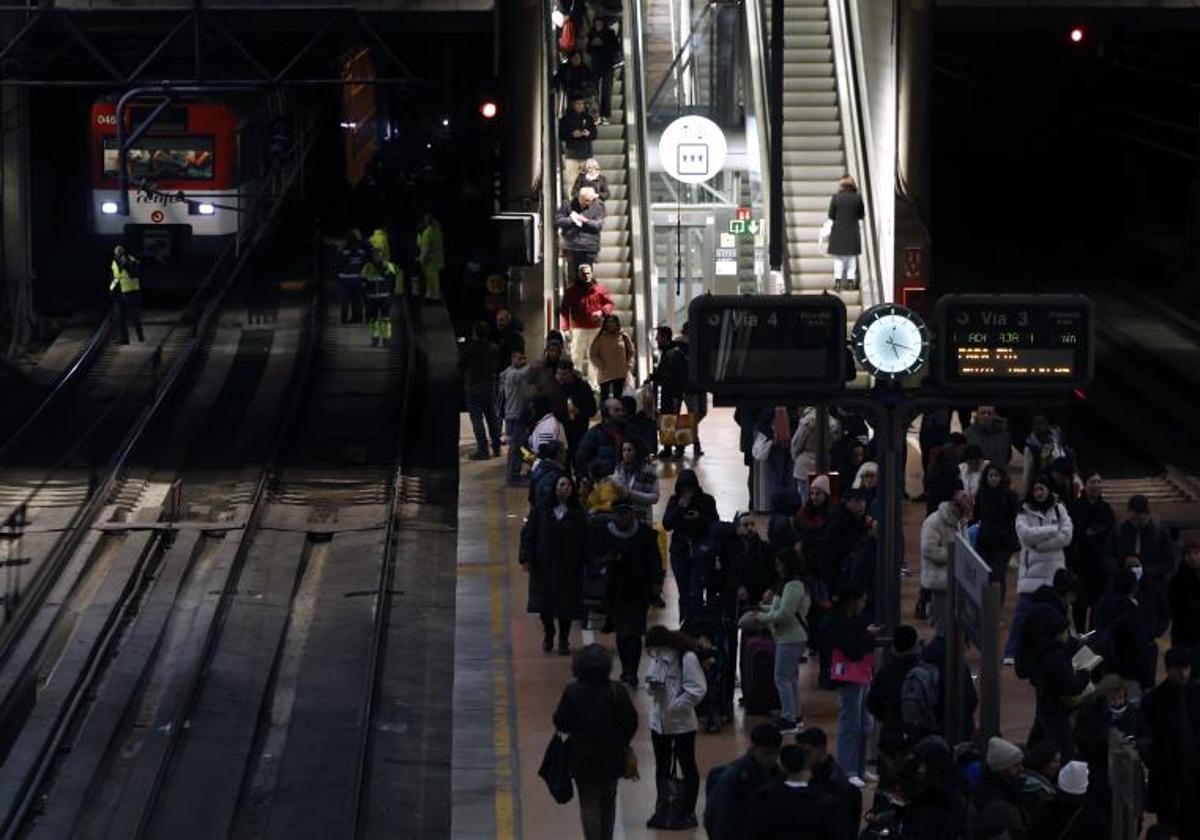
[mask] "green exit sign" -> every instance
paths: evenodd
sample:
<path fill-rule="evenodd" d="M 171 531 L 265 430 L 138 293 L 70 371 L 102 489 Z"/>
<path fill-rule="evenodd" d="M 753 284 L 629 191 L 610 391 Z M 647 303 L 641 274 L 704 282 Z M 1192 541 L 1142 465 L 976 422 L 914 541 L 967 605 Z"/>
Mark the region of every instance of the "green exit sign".
<path fill-rule="evenodd" d="M 760 220 L 749 218 L 744 219 L 732 219 L 729 223 L 729 233 L 735 235 L 744 235 L 757 236 L 761 229 L 761 224 Z"/>

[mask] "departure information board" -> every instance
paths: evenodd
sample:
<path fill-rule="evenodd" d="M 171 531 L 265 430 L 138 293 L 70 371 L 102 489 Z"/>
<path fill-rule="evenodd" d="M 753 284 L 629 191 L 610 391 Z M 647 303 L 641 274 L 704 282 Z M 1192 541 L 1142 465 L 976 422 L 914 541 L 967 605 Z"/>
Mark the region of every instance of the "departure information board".
<path fill-rule="evenodd" d="M 1059 388 L 1079 387 L 1091 381 L 1094 367 L 1093 308 L 1089 299 L 1078 295 L 995 295 L 971 294 L 945 296 L 938 302 L 936 319 L 940 381 L 949 386 L 1019 388 L 1049 386 Z"/>
<path fill-rule="evenodd" d="M 843 388 L 846 350 L 846 310 L 843 301 L 832 295 L 704 296 L 693 300 L 688 311 L 691 329 L 689 356 L 690 376 L 693 386 L 718 396 L 766 397 Z"/>

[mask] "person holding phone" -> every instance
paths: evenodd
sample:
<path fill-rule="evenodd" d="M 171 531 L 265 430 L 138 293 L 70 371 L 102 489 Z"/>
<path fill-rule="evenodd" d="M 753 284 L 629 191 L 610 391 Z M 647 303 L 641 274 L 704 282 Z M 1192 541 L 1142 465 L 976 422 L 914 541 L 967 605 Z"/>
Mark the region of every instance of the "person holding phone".
<path fill-rule="evenodd" d="M 696 472 L 690 469 L 684 469 L 679 472 L 672 495 L 668 502 L 663 518 L 663 528 L 672 534 L 670 549 L 670 563 L 679 594 L 679 613 L 681 623 L 686 621 L 689 613 L 701 605 L 703 568 L 693 561 L 693 547 L 708 536 L 711 526 L 719 520 L 715 499 L 702 490 Z"/>

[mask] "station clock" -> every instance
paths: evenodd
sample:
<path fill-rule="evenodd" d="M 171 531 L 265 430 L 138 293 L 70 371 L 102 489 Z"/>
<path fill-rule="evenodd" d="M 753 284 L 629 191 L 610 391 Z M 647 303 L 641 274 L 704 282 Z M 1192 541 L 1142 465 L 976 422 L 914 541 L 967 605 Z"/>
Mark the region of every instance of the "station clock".
<path fill-rule="evenodd" d="M 858 364 L 879 380 L 893 382 L 915 374 L 926 365 L 930 352 L 930 331 L 921 316 L 912 310 L 894 303 L 886 303 L 868 309 L 857 319 L 851 335 L 852 350 Z"/>

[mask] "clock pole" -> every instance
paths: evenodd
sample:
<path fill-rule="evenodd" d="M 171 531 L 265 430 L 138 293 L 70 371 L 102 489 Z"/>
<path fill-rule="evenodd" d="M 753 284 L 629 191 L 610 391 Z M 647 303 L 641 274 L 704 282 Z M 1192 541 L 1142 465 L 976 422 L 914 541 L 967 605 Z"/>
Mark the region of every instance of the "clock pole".
<path fill-rule="evenodd" d="M 877 622 L 886 629 L 877 640 L 885 651 L 890 650 L 891 634 L 900 621 L 900 587 L 899 574 L 903 535 L 903 502 L 905 485 L 904 458 L 907 445 L 908 412 L 903 393 L 898 387 L 877 384 L 873 393 L 882 410 L 880 414 L 885 426 L 880 437 L 883 444 L 881 471 L 884 503 L 879 530 L 879 562 L 876 569 Z"/>

